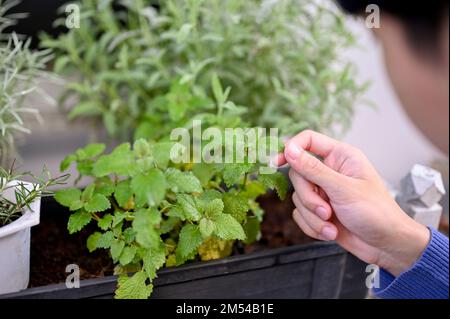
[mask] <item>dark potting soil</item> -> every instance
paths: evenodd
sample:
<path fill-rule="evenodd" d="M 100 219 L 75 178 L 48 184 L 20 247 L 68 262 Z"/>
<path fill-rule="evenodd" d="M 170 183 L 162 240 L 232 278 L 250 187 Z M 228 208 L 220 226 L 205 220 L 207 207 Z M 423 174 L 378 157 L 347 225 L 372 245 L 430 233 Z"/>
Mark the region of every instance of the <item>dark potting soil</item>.
<path fill-rule="evenodd" d="M 66 273 L 66 265 L 75 264 L 79 266 L 81 279 L 88 279 L 112 275 L 114 266 L 106 250 L 100 250 L 90 253 L 85 246 L 88 236 L 97 229 L 93 223 L 77 234 L 70 235 L 67 230 L 67 223 L 68 215 L 67 211 L 54 204 L 49 207 L 44 207 L 47 211 L 41 212 L 41 224 L 32 228 L 31 253 L 30 287 L 42 286 L 54 283 L 64 282 L 68 273 Z M 259 242 L 249 246 L 237 245 L 234 250 L 234 254 L 240 254 L 306 243 L 314 241 L 302 233 L 291 217 L 294 207 L 289 194 L 286 200 L 280 201 L 273 195 L 267 195 L 259 199 L 261 206 L 266 212 L 265 219 L 261 226 L 262 237 Z"/>

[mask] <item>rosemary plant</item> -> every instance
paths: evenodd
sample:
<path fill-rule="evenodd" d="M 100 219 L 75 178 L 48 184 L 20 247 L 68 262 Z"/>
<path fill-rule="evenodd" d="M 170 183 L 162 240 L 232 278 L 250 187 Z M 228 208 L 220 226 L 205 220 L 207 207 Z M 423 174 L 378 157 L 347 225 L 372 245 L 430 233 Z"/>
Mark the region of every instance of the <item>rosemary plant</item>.
<path fill-rule="evenodd" d="M 54 178 L 52 178 L 47 168 L 45 166 L 39 176 L 35 176 L 29 172 L 21 173 L 15 173 L 12 165 L 11 168 L 7 170 L 0 167 L 0 227 L 7 225 L 20 217 L 25 208 L 30 208 L 30 205 L 38 198 L 54 195 L 50 188 L 57 185 L 63 185 L 70 175 L 64 175 Z M 9 193 L 14 193 L 13 199 L 10 199 L 11 196 L 5 196 L 9 189 Z M 21 181 L 22 178 L 26 178 L 30 180 L 28 183 Z"/>
<path fill-rule="evenodd" d="M 30 130 L 25 126 L 24 119 L 25 115 L 30 114 L 35 117 L 38 117 L 38 110 L 32 106 L 28 106 L 26 102 L 26 98 L 31 92 L 36 91 L 42 95 L 46 94 L 37 87 L 39 78 L 49 77 L 44 70 L 46 63 L 52 58 L 49 50 L 34 51 L 30 49 L 30 39 L 25 39 L 14 33 L 6 33 L 6 28 L 15 24 L 18 19 L 24 17 L 24 14 L 7 14 L 8 10 L 17 4 L 19 1 L 4 0 L 0 0 L 0 165 L 5 166 L 16 156 L 15 151 L 15 137 L 16 133 L 30 133 Z"/>

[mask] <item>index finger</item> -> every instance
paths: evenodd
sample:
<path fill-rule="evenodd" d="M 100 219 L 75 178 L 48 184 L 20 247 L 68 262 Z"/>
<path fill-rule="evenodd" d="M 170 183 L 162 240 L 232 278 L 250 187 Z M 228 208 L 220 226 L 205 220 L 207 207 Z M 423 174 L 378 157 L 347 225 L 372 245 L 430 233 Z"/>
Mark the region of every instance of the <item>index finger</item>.
<path fill-rule="evenodd" d="M 294 144 L 298 148 L 302 149 L 325 158 L 335 149 L 339 142 L 329 137 L 319 133 L 309 130 L 305 130 L 289 140 L 285 145 L 285 149 L 288 149 L 290 145 Z"/>

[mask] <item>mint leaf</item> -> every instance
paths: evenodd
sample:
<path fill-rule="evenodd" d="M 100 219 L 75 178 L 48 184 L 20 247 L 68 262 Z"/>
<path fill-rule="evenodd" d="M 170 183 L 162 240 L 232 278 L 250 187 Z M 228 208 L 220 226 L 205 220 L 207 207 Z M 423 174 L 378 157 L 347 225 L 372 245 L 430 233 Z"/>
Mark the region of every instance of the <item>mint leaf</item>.
<path fill-rule="evenodd" d="M 95 232 L 89 236 L 86 244 L 89 251 L 90 252 L 91 252 L 95 251 L 98 247 L 97 248 L 97 243 L 102 234 L 99 232 Z"/>
<path fill-rule="evenodd" d="M 230 187 L 239 182 L 241 177 L 246 173 L 250 172 L 253 166 L 253 164 L 247 163 L 238 164 L 234 163 L 235 164 L 224 164 L 223 177 L 225 183 L 227 187 Z"/>
<path fill-rule="evenodd" d="M 122 253 L 123 250 L 125 246 L 125 242 L 121 240 L 113 240 L 111 244 L 110 250 L 111 256 L 115 262 L 116 261 L 117 261 Z"/>
<path fill-rule="evenodd" d="M 224 211 L 226 214 L 230 214 L 232 216 L 240 223 L 246 220 L 248 210 L 250 209 L 247 198 L 245 198 L 242 194 L 236 193 L 226 193 L 223 195 Z"/>
<path fill-rule="evenodd" d="M 184 262 L 195 254 L 198 248 L 203 242 L 203 237 L 200 231 L 198 226 L 190 224 L 184 226 L 180 232 L 178 244 L 176 251 L 177 263 L 182 263 Z"/>
<path fill-rule="evenodd" d="M 218 170 L 217 165 L 213 164 L 203 163 L 194 164 L 194 165 L 192 169 L 193 174 L 198 178 L 202 186 L 206 186 L 214 175 L 216 174 Z"/>
<path fill-rule="evenodd" d="M 91 220 L 92 216 L 91 218 L 91 214 L 84 211 L 77 211 L 70 216 L 68 222 L 68 229 L 70 234 L 76 233 L 86 226 Z"/>
<path fill-rule="evenodd" d="M 139 158 L 150 156 L 151 152 L 150 146 L 148 142 L 144 139 L 141 138 L 141 139 L 136 140 L 134 143 L 133 148 L 135 155 Z"/>
<path fill-rule="evenodd" d="M 188 220 L 191 221 L 196 221 L 200 220 L 201 216 L 201 214 L 198 209 L 197 206 L 196 202 L 193 196 L 185 194 L 178 194 L 177 197 L 177 201 L 179 206 L 183 212 L 184 217 Z"/>
<path fill-rule="evenodd" d="M 113 220 L 113 216 L 110 214 L 106 214 L 105 216 L 98 221 L 98 224 L 99 228 L 105 231 L 110 228 Z"/>
<path fill-rule="evenodd" d="M 56 192 L 54 197 L 57 202 L 63 206 L 67 207 L 71 207 L 74 201 L 75 202 L 80 200 L 81 195 L 81 191 L 79 189 L 73 188 L 69 188 L 71 189 L 66 189 L 60 190 Z M 74 209 L 75 210 L 80 208 L 81 207 Z"/>
<path fill-rule="evenodd" d="M 131 183 L 131 187 L 135 195 L 135 202 L 138 207 L 144 207 L 147 203 L 150 207 L 159 205 L 165 196 L 166 190 L 166 180 L 164 174 L 160 170 L 156 169 L 152 169 L 146 174 L 141 174 L 134 177 Z"/>
<path fill-rule="evenodd" d="M 125 180 L 118 183 L 115 189 L 114 196 L 116 200 L 120 207 L 125 207 L 127 204 L 129 200 L 133 195 L 133 192 L 131 188 L 129 180 Z"/>
<path fill-rule="evenodd" d="M 215 199 L 207 203 L 205 208 L 205 212 L 204 212 L 206 216 L 211 217 L 217 216 L 219 214 L 223 212 L 224 208 L 224 201 L 223 203 L 222 199 Z"/>
<path fill-rule="evenodd" d="M 105 178 L 100 178 L 96 180 L 95 185 L 95 192 L 107 196 L 107 197 L 112 195 L 113 194 L 115 189 L 113 181 L 108 177 L 103 177 Z"/>
<path fill-rule="evenodd" d="M 62 172 L 67 170 L 71 164 L 71 163 L 76 161 L 77 160 L 77 156 L 75 154 L 71 154 L 71 155 L 66 156 L 60 164 L 60 171 Z"/>
<path fill-rule="evenodd" d="M 133 276 L 129 277 L 126 275 L 120 275 L 118 279 L 118 287 L 115 293 L 115 299 L 148 299 L 152 292 L 153 288 L 151 284 L 147 285 L 146 282 L 148 278 L 146 273 L 144 271 L 136 272 Z"/>
<path fill-rule="evenodd" d="M 150 250 L 146 251 L 145 255 L 143 257 L 143 266 L 145 271 L 150 279 L 154 279 L 156 276 L 156 271 L 162 267 L 165 263 L 166 261 L 166 257 L 165 253 L 164 248 L 158 248 L 160 249 Z"/>
<path fill-rule="evenodd" d="M 215 234 L 220 238 L 226 240 L 245 240 L 246 238 L 245 232 L 239 222 L 230 215 L 226 214 L 220 214 L 214 218 L 215 226 L 216 226 L 216 230 Z"/>
<path fill-rule="evenodd" d="M 113 240 L 114 238 L 113 232 L 111 231 L 107 231 L 100 236 L 97 241 L 97 248 L 101 248 L 106 249 L 110 248 Z"/>
<path fill-rule="evenodd" d="M 108 198 L 101 194 L 95 194 L 85 205 L 84 207 L 87 211 L 92 213 L 105 211 L 111 207 L 111 205 L 108 199 Z"/>
<path fill-rule="evenodd" d="M 174 144 L 173 142 L 159 142 L 161 143 L 157 143 L 152 146 L 152 155 L 155 162 L 157 166 L 158 167 L 162 169 L 166 169 L 170 161 L 170 153 L 172 148 Z"/>
<path fill-rule="evenodd" d="M 215 223 L 211 220 L 207 218 L 202 218 L 200 221 L 199 225 L 199 229 L 204 239 L 205 239 L 211 236 L 215 230 Z"/>
<path fill-rule="evenodd" d="M 217 199 L 222 199 L 222 193 L 216 190 L 212 189 L 208 190 L 207 190 L 200 195 L 196 200 L 197 204 L 202 211 L 205 211 L 207 206 L 214 200 Z"/>
<path fill-rule="evenodd" d="M 132 262 L 136 254 L 137 250 L 137 248 L 132 246 L 128 246 L 124 247 L 123 251 L 119 259 L 120 264 L 123 266 L 125 266 Z"/>
<path fill-rule="evenodd" d="M 136 212 L 135 217 L 132 224 L 133 229 L 136 233 L 136 241 L 144 247 L 149 248 L 153 248 L 160 244 L 161 240 L 158 232 L 156 231 L 155 226 L 156 217 L 151 212 L 156 210 L 140 210 Z"/>
<path fill-rule="evenodd" d="M 94 193 L 95 188 L 95 184 L 90 184 L 84 189 L 81 196 L 81 200 L 84 202 L 88 202 L 92 197 Z"/>
<path fill-rule="evenodd" d="M 104 144 L 91 144 L 89 145 L 88 145 L 83 149 L 84 153 L 84 155 L 88 158 L 96 157 L 97 156 L 104 152 L 106 145 Z"/>
<path fill-rule="evenodd" d="M 107 155 L 101 156 L 93 166 L 92 173 L 97 177 L 103 177 L 111 174 L 115 174 L 121 176 L 131 176 L 135 171 L 135 158 L 134 154 L 130 149 L 130 143 L 125 143 L 118 146 L 111 154 Z"/>
<path fill-rule="evenodd" d="M 280 199 L 284 199 L 286 195 L 288 187 L 287 179 L 286 178 L 282 173 L 278 172 L 271 174 L 260 174 L 258 178 L 259 181 L 267 188 L 276 190 L 278 195 Z"/>
<path fill-rule="evenodd" d="M 203 190 L 200 182 L 196 176 L 191 172 L 183 172 L 177 169 L 173 168 L 168 168 L 165 174 L 167 179 L 168 187 L 172 192 L 177 193 L 201 193 Z"/>

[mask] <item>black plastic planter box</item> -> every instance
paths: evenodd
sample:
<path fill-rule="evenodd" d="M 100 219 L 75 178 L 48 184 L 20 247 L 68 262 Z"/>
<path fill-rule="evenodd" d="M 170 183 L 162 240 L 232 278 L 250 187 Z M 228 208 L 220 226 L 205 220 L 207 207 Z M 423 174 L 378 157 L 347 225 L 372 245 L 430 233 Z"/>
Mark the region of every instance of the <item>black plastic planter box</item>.
<path fill-rule="evenodd" d="M 202 299 L 213 298 L 339 298 L 343 281 L 347 254 L 343 250 L 333 243 L 315 243 L 303 246 L 296 246 L 240 256 L 236 256 L 209 262 L 191 264 L 177 268 L 161 270 L 155 282 L 155 287 L 152 298 L 198 298 Z M 116 276 L 111 276 L 97 279 L 83 280 L 80 288 L 67 289 L 64 283 L 28 289 L 15 294 L 3 295 L 2 298 L 112 298 L 116 285 Z"/>
<path fill-rule="evenodd" d="M 158 277 L 154 282 L 155 288 L 151 298 L 190 298 L 194 299 L 223 298 L 237 299 L 242 298 L 291 298 L 366 298 L 367 291 L 365 284 L 365 264 L 361 262 L 334 243 L 315 242 L 308 244 L 294 246 L 235 256 L 208 262 L 198 262 L 175 268 L 164 269 L 158 272 Z M 12 294 L 0 295 L 1 298 L 113 298 L 116 286 L 117 276 L 108 276 L 100 278 L 81 280 L 79 288 L 68 289 L 64 283 L 31 288 Z M 44 199 L 41 209 L 41 223 L 57 218 L 61 218 L 64 214 L 59 205 L 52 199 Z"/>

